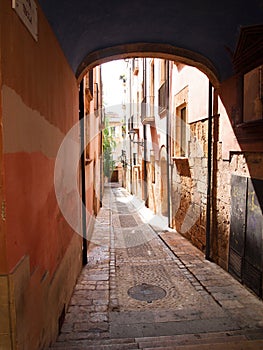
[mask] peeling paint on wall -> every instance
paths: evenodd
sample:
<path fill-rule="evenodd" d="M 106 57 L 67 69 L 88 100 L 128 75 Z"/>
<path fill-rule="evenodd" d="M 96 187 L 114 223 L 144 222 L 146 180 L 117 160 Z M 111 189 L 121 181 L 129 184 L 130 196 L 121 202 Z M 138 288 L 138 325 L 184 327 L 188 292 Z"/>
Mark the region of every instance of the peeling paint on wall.
<path fill-rule="evenodd" d="M 49 122 L 37 111 L 32 109 L 25 104 L 20 96 L 12 89 L 5 85 L 2 88 L 3 123 L 4 133 L 4 153 L 11 153 L 24 152 L 29 153 L 40 152 L 49 158 L 55 158 L 60 145 L 64 136 L 60 130 Z"/>

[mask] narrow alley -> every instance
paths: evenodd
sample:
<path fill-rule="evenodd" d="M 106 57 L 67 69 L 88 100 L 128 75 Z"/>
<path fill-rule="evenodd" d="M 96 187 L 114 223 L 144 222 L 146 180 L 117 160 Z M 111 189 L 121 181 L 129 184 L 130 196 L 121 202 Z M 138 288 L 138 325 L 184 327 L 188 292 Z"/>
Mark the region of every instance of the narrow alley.
<path fill-rule="evenodd" d="M 115 185 L 105 186 L 103 205 L 96 219 L 88 250 L 88 263 L 82 271 L 76 286 L 59 336 L 52 348 L 57 349 L 176 349 L 263 349 L 263 305 L 261 301 L 219 266 L 204 259 L 204 255 L 188 241 L 173 230 L 164 230 L 148 224 L 144 208 L 124 189 Z"/>

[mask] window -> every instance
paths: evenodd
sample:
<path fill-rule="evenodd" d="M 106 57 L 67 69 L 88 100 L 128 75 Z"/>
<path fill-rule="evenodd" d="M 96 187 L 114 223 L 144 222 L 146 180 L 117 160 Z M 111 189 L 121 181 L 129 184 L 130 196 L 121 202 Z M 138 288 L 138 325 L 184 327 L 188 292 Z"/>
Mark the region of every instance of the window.
<path fill-rule="evenodd" d="M 161 86 L 158 91 L 158 100 L 159 102 L 158 107 L 160 117 L 164 117 L 166 115 L 166 111 L 168 102 L 167 89 L 167 82 L 164 82 Z"/>
<path fill-rule="evenodd" d="M 184 157 L 186 156 L 186 146 L 187 148 L 186 139 L 186 107 L 183 107 L 180 111 L 180 131 L 180 155 Z"/>
<path fill-rule="evenodd" d="M 188 102 L 189 89 L 187 85 L 177 93 L 174 97 L 174 115 L 176 115 L 172 118 L 171 125 L 171 134 L 173 135 L 172 146 L 171 152 L 173 157 L 188 157 L 188 142 L 190 138 L 189 132 L 187 127 L 188 117 L 188 110 L 187 106 Z"/>
<path fill-rule="evenodd" d="M 94 99 L 94 113 L 96 117 L 97 117 L 99 113 L 98 114 L 99 106 L 99 94 L 98 83 L 94 83 L 94 97 L 93 95 Z"/>
<path fill-rule="evenodd" d="M 132 115 L 128 120 L 128 131 L 134 130 L 134 116 Z"/>
<path fill-rule="evenodd" d="M 174 151 L 174 156 L 177 157 L 186 157 L 188 156 L 188 152 L 187 145 L 188 145 L 187 140 L 187 135 L 186 130 L 187 132 L 186 124 L 187 120 L 186 115 L 187 117 L 187 110 L 185 105 L 182 106 L 177 108 L 177 114 L 175 124 Z"/>
<path fill-rule="evenodd" d="M 169 64 L 168 66 L 168 61 L 164 60 L 161 60 L 160 65 L 160 83 L 161 83 L 160 87 L 158 91 L 158 112 L 160 117 L 162 118 L 166 116 L 166 114 L 168 107 L 169 100 L 168 81 L 168 70 Z"/>
<path fill-rule="evenodd" d="M 262 92 L 263 84 L 262 79 L 263 75 L 262 74 L 262 70 L 263 66 L 261 65 L 252 70 L 245 74 L 244 73 L 243 88 L 243 121 L 246 122 L 250 121 L 259 120 L 263 118 L 263 111 L 262 106 L 263 96 Z"/>
<path fill-rule="evenodd" d="M 240 144 L 243 150 L 245 150 L 247 146 L 251 148 L 251 143 L 255 142 L 262 141 L 263 129 L 263 122 L 262 103 L 263 101 L 262 86 L 263 53 L 263 24 L 252 26 L 246 26 L 241 28 L 239 38 L 233 58 L 233 63 L 237 77 L 237 98 L 236 105 L 232 107 L 231 119 L 235 129 L 235 133 Z"/>

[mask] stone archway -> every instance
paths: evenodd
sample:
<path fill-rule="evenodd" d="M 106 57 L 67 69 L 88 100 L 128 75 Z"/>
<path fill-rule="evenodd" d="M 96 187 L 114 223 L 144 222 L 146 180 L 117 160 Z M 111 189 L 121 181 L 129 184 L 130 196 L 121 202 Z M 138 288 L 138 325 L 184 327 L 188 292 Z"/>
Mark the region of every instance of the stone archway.
<path fill-rule="evenodd" d="M 196 52 L 188 50 L 167 44 L 149 43 L 135 43 L 131 44 L 119 45 L 95 51 L 87 55 L 79 65 L 76 72 L 76 76 L 79 82 L 80 82 L 86 73 L 92 68 L 98 65 L 111 61 L 121 59 L 137 57 L 146 57 L 161 58 L 182 63 L 190 66 L 194 66 L 207 75 L 214 87 L 219 87 L 219 75 L 216 68 L 210 60 Z"/>

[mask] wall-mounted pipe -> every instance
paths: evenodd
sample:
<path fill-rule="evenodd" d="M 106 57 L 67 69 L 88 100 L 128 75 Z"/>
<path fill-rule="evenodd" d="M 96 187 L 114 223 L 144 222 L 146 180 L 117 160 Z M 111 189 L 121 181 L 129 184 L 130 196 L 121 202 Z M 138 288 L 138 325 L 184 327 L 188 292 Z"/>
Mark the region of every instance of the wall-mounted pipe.
<path fill-rule="evenodd" d="M 211 241 L 211 188 L 212 166 L 212 128 L 213 100 L 213 89 L 212 84 L 209 80 L 208 108 L 208 147 L 207 170 L 207 193 L 206 216 L 206 246 L 205 255 L 206 259 L 210 260 L 210 253 L 211 247 L 210 249 Z"/>
<path fill-rule="evenodd" d="M 168 220 L 168 227 L 172 226 L 171 225 L 171 215 L 170 211 L 171 211 L 171 194 L 170 173 L 170 115 L 169 111 L 170 103 L 170 61 L 166 61 L 166 108 L 167 112 L 166 119 L 166 142 L 167 162 L 167 198 L 168 204 L 167 202 Z"/>
<path fill-rule="evenodd" d="M 83 236 L 82 253 L 82 259 L 83 265 L 87 265 L 87 243 L 86 214 L 86 195 L 85 172 L 85 155 L 83 149 L 84 151 L 84 136 L 85 138 L 84 129 L 85 131 L 84 124 L 84 113 L 85 115 L 84 106 L 84 88 L 83 79 L 80 84 L 79 91 L 79 120 L 80 126 L 81 158 L 81 185 L 82 205 L 81 209 L 82 223 L 82 232 Z"/>
<path fill-rule="evenodd" d="M 148 206 L 148 194 L 147 177 L 147 132 L 146 125 L 143 125 L 143 134 L 144 144 L 143 142 L 144 148 L 144 160 L 143 164 L 144 180 L 144 194 L 145 206 L 149 207 Z"/>
<path fill-rule="evenodd" d="M 146 125 L 143 125 L 143 131 L 144 149 L 144 153 L 143 157 L 144 157 L 143 165 L 144 179 L 143 178 L 144 184 L 144 190 L 143 188 L 144 194 L 145 206 L 148 206 L 148 193 L 147 174 L 147 129 Z M 143 58 L 143 76 L 144 86 L 143 93 L 145 98 L 146 96 L 146 103 L 150 103 L 147 100 L 147 74 L 146 70 L 147 64 L 146 58 Z"/>

